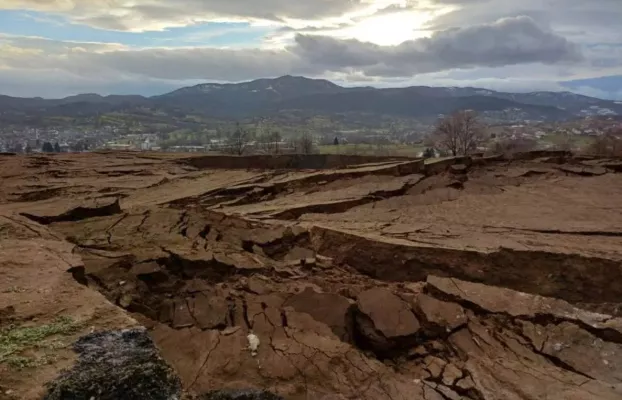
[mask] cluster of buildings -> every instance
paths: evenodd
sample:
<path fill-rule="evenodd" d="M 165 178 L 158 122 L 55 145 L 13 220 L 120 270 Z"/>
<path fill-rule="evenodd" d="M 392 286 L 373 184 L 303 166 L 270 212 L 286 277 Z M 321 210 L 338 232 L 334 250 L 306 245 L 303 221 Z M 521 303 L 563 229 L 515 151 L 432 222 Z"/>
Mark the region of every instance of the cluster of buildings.
<path fill-rule="evenodd" d="M 54 148 L 63 152 L 71 152 L 85 151 L 91 149 L 100 148 L 106 139 L 115 134 L 111 130 L 103 129 L 84 131 L 73 129 L 69 129 L 49 128 L 51 129 L 24 127 L 26 128 L 0 129 L 0 151 L 6 152 L 27 153 L 43 152 L 45 143 L 51 144 Z"/>
<path fill-rule="evenodd" d="M 210 140 L 210 143 L 203 145 L 175 145 L 173 146 L 163 145 L 157 134 L 139 133 L 141 134 L 135 134 L 121 135 L 106 142 L 102 146 L 104 149 L 115 150 L 150 151 L 190 152 L 204 152 L 212 150 L 214 146 L 217 147 L 224 141 L 217 139 Z"/>
<path fill-rule="evenodd" d="M 105 142 L 102 147 L 105 149 L 114 150 L 132 150 L 155 151 L 162 150 L 158 144 L 158 138 L 156 134 L 129 134 L 127 135 L 120 135 Z"/>
<path fill-rule="evenodd" d="M 578 138 L 582 137 L 587 138 L 595 138 L 604 135 L 613 131 L 618 131 L 622 132 L 622 122 L 612 118 L 586 118 L 579 120 L 557 124 L 537 124 L 533 125 L 527 124 L 518 124 L 512 125 L 491 127 L 490 132 L 493 138 L 508 139 L 526 139 L 538 141 L 551 136 L 566 136 Z"/>
<path fill-rule="evenodd" d="M 236 154 L 245 153 L 285 153 L 296 152 L 300 144 L 295 137 L 285 140 L 271 141 L 268 136 L 259 139 L 249 138 L 242 143 L 217 135 L 204 137 L 199 141 L 179 141 L 161 140 L 168 137 L 159 133 L 145 133 L 149 128 L 141 126 L 134 129 L 105 126 L 92 129 L 60 128 L 48 129 L 40 128 L 0 129 L 0 152 L 41 152 L 46 144 L 51 144 L 56 151 L 69 152 L 85 151 L 97 149 L 147 151 L 192 152 L 220 152 Z M 504 125 L 488 126 L 486 131 L 492 142 L 519 140 L 524 140 L 538 143 L 538 147 L 545 147 L 552 136 L 561 136 L 577 138 L 597 137 L 616 130 L 622 133 L 622 120 L 612 116 L 594 116 L 562 123 L 520 123 Z M 336 141 L 343 145 L 361 143 L 382 145 L 399 144 L 421 144 L 426 136 L 425 131 L 390 129 L 387 133 L 382 131 L 364 130 L 332 132 L 313 139 L 316 144 L 332 144 Z"/>
<path fill-rule="evenodd" d="M 200 145 L 163 145 L 159 139 L 157 134 L 129 134 L 131 135 L 120 136 L 107 142 L 103 145 L 103 149 L 116 150 L 147 151 L 188 152 L 209 152 L 232 153 L 234 154 L 242 152 L 247 153 L 282 153 L 295 152 L 295 145 L 288 141 L 267 142 L 256 140 L 250 140 L 237 143 L 233 140 L 218 138 L 208 139 L 206 144 Z"/>

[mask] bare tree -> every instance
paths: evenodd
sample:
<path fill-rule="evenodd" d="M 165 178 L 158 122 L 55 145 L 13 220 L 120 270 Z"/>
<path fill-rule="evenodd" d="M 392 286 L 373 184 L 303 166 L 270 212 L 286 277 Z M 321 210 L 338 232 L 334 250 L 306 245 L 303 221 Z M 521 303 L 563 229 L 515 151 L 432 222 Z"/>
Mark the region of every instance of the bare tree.
<path fill-rule="evenodd" d="M 374 138 L 372 143 L 370 143 L 370 153 L 376 156 L 380 156 L 385 157 L 392 156 L 394 152 L 391 146 L 391 142 L 389 138 L 389 132 L 383 132 L 383 135 L 379 135 Z"/>
<path fill-rule="evenodd" d="M 260 148 L 264 153 L 275 154 L 279 154 L 281 151 L 281 143 L 282 139 L 281 134 L 277 131 L 272 131 L 259 135 L 256 139 L 258 144 Z"/>
<path fill-rule="evenodd" d="M 439 146 L 445 149 L 454 156 L 461 155 L 465 155 L 476 149 L 482 138 L 483 134 L 483 127 L 480 123 L 476 114 L 470 111 L 459 111 L 440 120 L 437 125 L 435 135 Z"/>
<path fill-rule="evenodd" d="M 595 155 L 609 157 L 622 157 L 622 128 L 615 129 L 595 138 L 594 142 L 587 148 L 587 152 Z"/>
<path fill-rule="evenodd" d="M 302 154 L 312 154 L 314 149 L 314 143 L 312 135 L 307 131 L 304 131 L 298 140 L 297 150 Z"/>
<path fill-rule="evenodd" d="M 570 134 L 566 133 L 564 133 L 555 139 L 554 146 L 555 150 L 569 151 L 573 149 L 575 142 L 573 138 Z"/>
<path fill-rule="evenodd" d="M 269 136 L 270 138 L 272 148 L 271 151 L 275 154 L 279 154 L 280 152 L 280 143 L 282 139 L 281 134 L 277 131 L 272 131 Z"/>
<path fill-rule="evenodd" d="M 250 131 L 244 128 L 238 123 L 236 123 L 236 128 L 230 135 L 227 142 L 227 148 L 228 152 L 238 155 L 242 155 L 246 150 L 249 142 L 251 138 Z"/>
<path fill-rule="evenodd" d="M 271 146 L 270 139 L 269 135 L 263 134 L 256 136 L 256 148 L 261 151 L 265 153 L 269 153 L 271 150 Z"/>

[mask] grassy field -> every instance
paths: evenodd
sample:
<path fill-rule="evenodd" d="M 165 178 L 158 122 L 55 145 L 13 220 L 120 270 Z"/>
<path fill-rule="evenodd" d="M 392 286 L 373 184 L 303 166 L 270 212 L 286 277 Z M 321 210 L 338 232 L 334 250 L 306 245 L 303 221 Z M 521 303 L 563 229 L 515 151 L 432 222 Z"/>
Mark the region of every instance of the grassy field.
<path fill-rule="evenodd" d="M 416 146 L 397 144 L 383 145 L 351 144 L 343 144 L 339 145 L 320 145 L 319 150 L 321 154 L 341 154 L 364 155 L 393 156 L 418 157 L 424 148 L 420 146 Z"/>
<path fill-rule="evenodd" d="M 339 154 L 362 155 L 392 156 L 415 157 L 419 157 L 426 147 L 422 146 L 399 144 L 380 145 L 358 144 L 343 144 L 339 145 L 322 145 L 318 146 L 320 154 Z M 594 138 L 585 136 L 558 134 L 550 134 L 543 137 L 539 140 L 541 146 L 545 148 L 564 148 L 568 146 L 574 150 L 581 150 L 590 146 L 593 142 Z M 491 143 L 482 145 L 485 147 L 491 146 Z"/>
<path fill-rule="evenodd" d="M 594 137 L 575 135 L 569 135 L 558 133 L 553 133 L 545 136 L 540 139 L 542 143 L 548 144 L 555 147 L 563 148 L 566 143 L 573 149 L 582 149 L 587 147 L 591 145 L 594 141 Z"/>

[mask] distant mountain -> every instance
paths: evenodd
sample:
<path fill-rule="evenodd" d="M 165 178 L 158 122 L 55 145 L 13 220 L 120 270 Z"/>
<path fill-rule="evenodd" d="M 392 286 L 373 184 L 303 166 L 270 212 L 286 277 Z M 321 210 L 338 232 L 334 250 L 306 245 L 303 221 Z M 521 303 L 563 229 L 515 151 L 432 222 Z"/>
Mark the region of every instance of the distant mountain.
<path fill-rule="evenodd" d="M 155 97 L 161 99 L 182 98 L 186 96 L 197 96 L 210 97 L 214 96 L 223 99 L 238 99 L 242 97 L 248 100 L 258 99 L 274 101 L 297 97 L 302 95 L 340 93 L 344 88 L 326 80 L 301 77 L 287 76 L 273 79 L 258 79 L 253 81 L 234 84 L 218 84 L 208 83 L 179 89 L 164 95 Z"/>
<path fill-rule="evenodd" d="M 342 92 L 346 89 L 326 80 L 312 79 L 302 77 L 285 76 L 275 79 L 262 79 L 236 84 L 216 84 L 208 83 L 179 89 L 170 93 L 152 98 L 155 103 L 161 106 L 178 107 L 186 110 L 224 117 L 231 116 L 239 116 L 268 111 L 270 105 L 283 101 L 295 98 L 318 94 L 334 94 Z"/>
<path fill-rule="evenodd" d="M 116 95 L 102 96 L 98 94 L 94 94 L 82 94 L 74 96 L 67 97 L 58 101 L 64 104 L 79 102 L 86 102 L 108 104 L 145 104 L 149 103 L 148 98 L 138 95 Z"/>
<path fill-rule="evenodd" d="M 272 107 L 272 111 L 291 109 L 307 110 L 324 113 L 336 113 L 357 112 L 379 114 L 407 116 L 417 118 L 436 118 L 440 114 L 447 114 L 457 110 L 466 109 L 474 110 L 480 113 L 497 113 L 512 112 L 516 115 L 520 115 L 520 119 L 542 120 L 563 119 L 570 117 L 566 111 L 550 105 L 537 105 L 519 102 L 504 98 L 475 93 L 468 94 L 464 91 L 462 95 L 446 91 L 446 88 L 412 87 L 395 89 L 373 89 L 352 91 L 351 89 L 337 94 L 320 94 L 304 96 L 277 103 Z"/>
<path fill-rule="evenodd" d="M 194 113 L 217 118 L 236 118 L 258 116 L 268 116 L 294 110 L 306 114 L 334 114 L 363 113 L 367 115 L 392 115 L 434 120 L 440 114 L 446 114 L 461 109 L 473 109 L 487 117 L 504 121 L 528 120 L 545 121 L 563 120 L 592 115 L 622 115 L 622 103 L 589 97 L 567 92 L 508 93 L 476 88 L 438 87 L 415 87 L 380 89 L 369 87 L 346 88 L 325 80 L 291 76 L 284 76 L 276 79 L 258 79 L 253 81 L 234 84 L 222 84 L 208 83 L 179 89 L 163 95 L 148 98 L 141 96 L 101 96 L 97 94 L 83 94 L 62 99 L 50 100 L 39 98 L 17 98 L 0 95 L 0 115 L 36 115 L 86 116 L 104 112 L 134 110 L 138 108 L 181 113 Z"/>
<path fill-rule="evenodd" d="M 125 96 L 117 95 L 103 96 L 96 94 L 81 94 L 60 99 L 26 98 L 19 98 L 0 95 L 0 115 L 11 112 L 29 115 L 46 115 L 77 116 L 94 114 L 122 109 L 130 109 L 139 106 L 144 106 L 151 105 L 151 100 L 145 97 L 137 95 L 129 95 Z"/>

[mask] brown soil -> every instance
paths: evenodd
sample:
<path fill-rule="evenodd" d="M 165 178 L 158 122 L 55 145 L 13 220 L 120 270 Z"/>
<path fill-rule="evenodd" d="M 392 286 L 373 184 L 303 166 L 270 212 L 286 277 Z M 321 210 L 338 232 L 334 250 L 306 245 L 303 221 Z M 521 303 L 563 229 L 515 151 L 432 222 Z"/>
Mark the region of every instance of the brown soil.
<path fill-rule="evenodd" d="M 408 399 L 441 400 L 622 399 L 622 204 L 622 179 L 617 160 L 575 158 L 568 154 L 544 152 L 507 157 L 449 159 L 428 163 L 411 160 L 319 160 L 220 159 L 137 153 L 99 153 L 45 156 L 0 156 L 0 328 L 41 326 L 61 316 L 76 320 L 76 328 L 58 338 L 68 344 L 91 331 L 146 326 L 165 360 L 175 369 L 188 395 L 200 395 L 222 389 L 253 389 L 269 391 L 286 399 Z M 43 350 L 51 361 L 20 369 L 0 361 L 0 398 L 40 399 L 45 390 L 43 383 L 54 379 L 61 369 L 75 364 L 75 354 L 63 346 L 24 349 L 21 355 L 36 358 Z M 302 170 L 316 164 L 333 169 Z"/>

